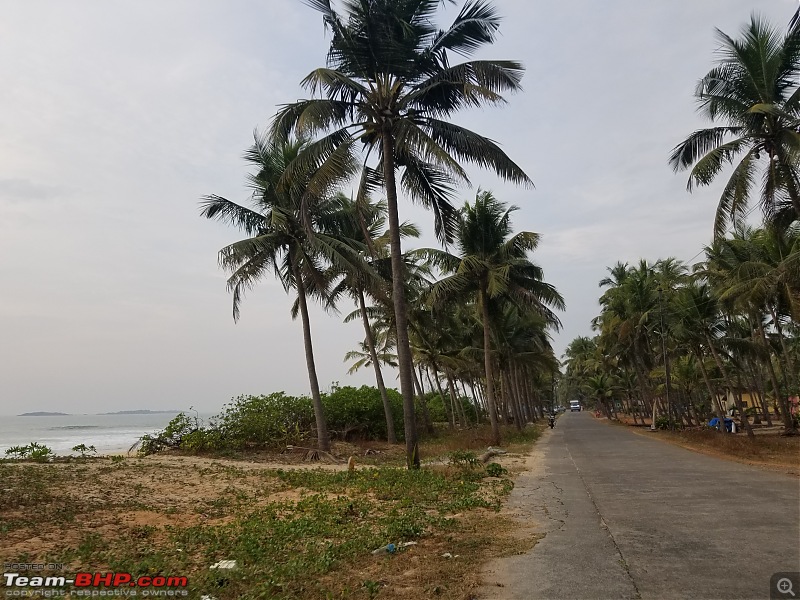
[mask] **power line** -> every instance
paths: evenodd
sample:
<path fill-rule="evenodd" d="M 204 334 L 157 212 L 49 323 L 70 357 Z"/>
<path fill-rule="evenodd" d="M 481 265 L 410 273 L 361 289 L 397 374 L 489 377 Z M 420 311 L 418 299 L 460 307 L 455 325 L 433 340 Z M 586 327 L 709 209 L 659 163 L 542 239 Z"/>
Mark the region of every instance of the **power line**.
<path fill-rule="evenodd" d="M 689 265 L 699 256 L 705 252 L 705 247 L 697 253 L 697 254 L 687 261 L 682 261 L 686 264 Z M 745 219 L 751 215 L 759 206 L 758 204 L 754 205 L 741 219 Z M 732 223 L 724 232 L 723 235 L 727 235 L 728 233 L 732 233 L 733 229 L 730 228 L 736 228 L 736 223 Z"/>

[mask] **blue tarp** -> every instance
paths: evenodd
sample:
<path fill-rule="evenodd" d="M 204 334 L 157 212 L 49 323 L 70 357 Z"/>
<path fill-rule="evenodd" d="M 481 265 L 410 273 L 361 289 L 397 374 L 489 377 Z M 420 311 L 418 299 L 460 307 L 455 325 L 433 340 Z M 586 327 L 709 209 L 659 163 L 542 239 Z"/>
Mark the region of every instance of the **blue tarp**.
<path fill-rule="evenodd" d="M 726 431 L 732 431 L 733 423 L 734 423 L 733 419 L 725 418 L 724 420 Z M 708 423 L 708 427 L 718 428 L 719 419 L 716 417 L 711 419 Z"/>

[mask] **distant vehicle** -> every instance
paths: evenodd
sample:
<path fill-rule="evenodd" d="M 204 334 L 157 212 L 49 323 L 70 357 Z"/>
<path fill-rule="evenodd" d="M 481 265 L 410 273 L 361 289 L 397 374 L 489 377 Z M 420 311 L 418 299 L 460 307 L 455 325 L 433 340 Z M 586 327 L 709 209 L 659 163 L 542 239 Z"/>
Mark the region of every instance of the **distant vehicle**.
<path fill-rule="evenodd" d="M 570 400 L 570 411 L 572 412 L 577 411 L 581 411 L 581 406 L 580 401 L 576 400 L 572 400 L 571 402 Z"/>

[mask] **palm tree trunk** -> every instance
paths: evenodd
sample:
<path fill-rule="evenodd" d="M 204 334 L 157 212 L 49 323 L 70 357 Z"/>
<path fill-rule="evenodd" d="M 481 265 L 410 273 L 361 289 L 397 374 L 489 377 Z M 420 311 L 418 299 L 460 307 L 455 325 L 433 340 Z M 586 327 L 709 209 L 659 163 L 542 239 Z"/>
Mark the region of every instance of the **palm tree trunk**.
<path fill-rule="evenodd" d="M 714 359 L 722 376 L 726 386 L 734 398 L 734 402 L 741 413 L 741 409 L 736 400 L 736 391 L 732 381 L 731 381 L 718 353 L 712 343 L 712 339 L 707 332 L 705 335 L 709 348 Z"/>
<path fill-rule="evenodd" d="M 774 324 L 777 332 L 780 344 L 787 366 L 787 378 L 794 388 L 798 388 L 798 383 L 796 377 L 796 373 L 790 352 L 788 350 L 785 341 L 781 325 L 774 307 L 770 307 L 770 311 L 772 315 Z"/>
<path fill-rule="evenodd" d="M 460 416 L 463 422 L 464 427 L 469 427 L 469 419 L 467 416 L 466 410 L 461 399 L 468 399 L 468 397 L 465 393 L 462 397 L 458 396 L 459 392 L 458 385 L 457 386 L 458 381 L 457 376 L 454 374 L 452 375 L 454 388 L 456 393 L 456 401 Z"/>
<path fill-rule="evenodd" d="M 433 426 L 425 397 L 424 389 L 415 369 L 412 369 L 412 374 L 415 388 L 417 391 L 418 404 L 421 408 L 423 422 L 426 432 L 430 435 L 435 435 L 435 430 Z"/>
<path fill-rule="evenodd" d="M 754 433 L 749 422 L 749 418 L 744 409 L 741 392 L 742 385 L 741 382 L 741 377 L 737 372 L 737 378 L 738 388 L 734 393 L 734 400 L 740 415 L 740 418 L 745 428 L 747 434 L 750 439 L 754 439 Z"/>
<path fill-rule="evenodd" d="M 612 417 L 612 413 L 607 398 L 603 397 L 604 396 L 599 396 L 598 398 L 605 414 L 609 421 L 613 420 Z"/>
<path fill-rule="evenodd" d="M 769 427 L 773 426 L 765 391 L 766 387 L 764 383 L 762 375 L 758 370 L 752 361 L 748 361 L 749 370 L 752 379 L 755 384 L 755 388 L 757 391 L 759 403 L 761 407 L 764 418 L 766 420 Z"/>
<path fill-rule="evenodd" d="M 702 352 L 695 351 L 701 372 L 711 397 L 710 400 L 719 420 L 718 428 L 721 433 L 727 433 L 724 421 L 724 413 L 717 395 L 712 386 L 703 362 Z"/>
<path fill-rule="evenodd" d="M 473 380 L 471 384 L 475 397 L 479 404 L 482 410 L 487 412 L 486 405 L 484 388 L 479 380 Z"/>
<path fill-rule="evenodd" d="M 382 132 L 382 152 L 383 172 L 387 199 L 392 275 L 392 290 L 397 336 L 397 349 L 401 391 L 403 402 L 407 468 L 416 469 L 420 467 L 420 461 L 415 414 L 412 371 L 413 367 L 408 334 L 408 323 L 404 284 L 405 282 L 402 253 L 395 173 L 394 154 L 394 142 L 390 124 L 386 123 Z"/>
<path fill-rule="evenodd" d="M 330 440 L 323 408 L 315 364 L 312 341 L 310 330 L 310 322 L 303 279 L 296 264 L 292 260 L 292 270 L 296 285 L 302 324 L 307 367 L 312 397 L 312 402 L 317 430 L 317 442 L 319 449 L 326 452 L 330 452 Z"/>
<path fill-rule="evenodd" d="M 442 389 L 438 371 L 434 362 L 431 366 L 433 373 L 432 381 L 435 382 L 438 393 L 441 399 L 443 409 L 448 420 L 449 427 L 451 430 L 455 429 L 455 416 L 452 411 L 453 410 L 448 411 L 447 406 L 447 398 L 444 394 Z M 431 380 L 430 373 L 428 373 L 429 381 Z M 431 381 L 431 387 L 433 387 L 433 383 Z"/>
<path fill-rule="evenodd" d="M 468 392 L 465 380 L 463 378 L 457 377 L 455 383 L 458 390 L 458 385 L 460 382 L 461 388 L 460 392 L 464 395 L 462 396 L 468 400 L 469 400 L 470 396 Z M 471 404 L 475 413 L 476 419 L 476 424 L 479 423 L 479 417 L 474 397 L 473 396 Z M 467 423 L 469 426 L 469 420 L 467 417 Z M 465 414 L 466 417 L 466 411 Z"/>
<path fill-rule="evenodd" d="M 375 347 L 371 329 L 367 315 L 363 291 L 359 288 L 358 293 L 359 306 L 366 337 L 366 341 L 374 368 L 376 377 L 376 383 L 380 392 L 384 410 L 387 429 L 387 441 L 391 444 L 396 444 L 397 440 L 391 406 L 389 401 Z"/>
<path fill-rule="evenodd" d="M 643 368 L 638 361 L 634 360 L 634 371 L 639 382 L 639 390 L 641 398 L 643 402 L 642 412 L 643 416 L 642 418 L 643 424 L 646 424 L 644 415 L 647 415 L 648 405 L 648 401 L 650 404 L 650 409 L 652 413 L 651 417 L 651 429 L 655 429 L 656 409 L 656 404 L 649 392 L 649 386 L 647 382 L 647 376 Z"/>
<path fill-rule="evenodd" d="M 520 367 L 516 364 L 512 364 L 511 371 L 512 369 L 511 377 L 512 375 L 515 390 L 519 405 L 522 418 L 522 425 L 525 426 L 530 421 L 532 421 L 531 410 L 529 399 L 529 396 L 525 390 L 525 380 Z"/>
<path fill-rule="evenodd" d="M 772 363 L 770 355 L 772 351 L 762 325 L 758 320 L 757 325 L 758 332 L 764 346 L 768 353 L 766 361 L 772 384 L 775 392 L 776 406 L 780 403 L 781 409 L 781 416 L 784 422 L 784 433 L 792 435 L 797 433 L 792 420 L 791 412 L 789 408 L 788 399 L 781 393 L 781 389 L 776 376 Z"/>
<path fill-rule="evenodd" d="M 522 416 L 520 412 L 518 402 L 517 404 L 514 392 L 507 369 L 501 369 L 501 374 L 505 396 L 510 406 L 514 421 L 514 424 L 518 431 L 522 429 Z"/>
<path fill-rule="evenodd" d="M 481 306 L 482 314 L 484 338 L 484 363 L 486 383 L 486 403 L 491 425 L 492 439 L 492 445 L 500 445 L 501 439 L 498 419 L 495 401 L 491 349 L 491 337 L 489 315 L 488 299 L 484 288 L 479 291 L 479 302 Z"/>
<path fill-rule="evenodd" d="M 470 383 L 470 386 L 473 391 L 473 398 L 475 399 L 476 407 L 478 407 L 479 411 L 486 411 L 486 405 L 485 398 L 482 387 L 479 381 L 472 379 Z"/>
<path fill-rule="evenodd" d="M 457 396 L 452 377 L 449 372 L 444 372 L 448 382 L 449 392 L 453 408 L 458 413 L 459 424 L 462 428 L 466 428 L 466 420 L 461 403 Z"/>

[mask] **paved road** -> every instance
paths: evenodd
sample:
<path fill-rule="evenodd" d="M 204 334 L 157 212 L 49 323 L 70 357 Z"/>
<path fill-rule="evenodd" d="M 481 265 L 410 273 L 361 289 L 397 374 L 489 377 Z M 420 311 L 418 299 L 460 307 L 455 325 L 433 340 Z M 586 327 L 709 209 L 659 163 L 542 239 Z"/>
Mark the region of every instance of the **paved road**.
<path fill-rule="evenodd" d="M 588 412 L 564 414 L 538 444 L 531 470 L 520 477 L 508 503 L 543 537 L 529 553 L 492 562 L 484 573 L 487 584 L 480 597 L 506 600 L 639 598 L 646 599 L 699 599 L 770 598 L 770 576 L 777 571 L 800 571 L 800 479 L 702 455 L 594 419 Z M 794 587 L 795 600 L 800 600 L 800 589 Z"/>

